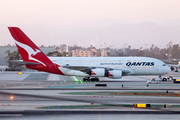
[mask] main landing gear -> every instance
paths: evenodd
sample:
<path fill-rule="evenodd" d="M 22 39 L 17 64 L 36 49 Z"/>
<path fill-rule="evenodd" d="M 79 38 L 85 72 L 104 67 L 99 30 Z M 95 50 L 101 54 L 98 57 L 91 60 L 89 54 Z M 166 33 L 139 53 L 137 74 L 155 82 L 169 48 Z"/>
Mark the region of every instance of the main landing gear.
<path fill-rule="evenodd" d="M 99 78 L 94 77 L 96 78 L 94 78 L 87 77 L 83 78 L 83 81 L 99 81 Z"/>

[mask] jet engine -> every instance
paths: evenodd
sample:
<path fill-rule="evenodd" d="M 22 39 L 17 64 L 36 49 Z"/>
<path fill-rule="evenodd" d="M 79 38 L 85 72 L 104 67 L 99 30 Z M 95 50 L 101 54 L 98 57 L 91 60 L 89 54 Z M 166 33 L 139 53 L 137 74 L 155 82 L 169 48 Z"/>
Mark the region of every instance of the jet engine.
<path fill-rule="evenodd" d="M 86 73 L 88 74 L 95 77 L 104 77 L 105 73 L 105 69 L 101 68 L 96 68 L 98 69 L 92 69 Z"/>
<path fill-rule="evenodd" d="M 103 68 L 99 68 L 95 69 L 92 69 L 87 72 L 87 74 L 88 74 L 94 77 L 106 77 L 115 79 L 119 79 L 122 78 L 122 71 L 120 70 L 106 70 Z"/>
<path fill-rule="evenodd" d="M 107 77 L 109 78 L 118 79 L 122 78 L 122 71 L 120 70 L 112 70 L 110 71 L 106 71 L 108 72 Z"/>

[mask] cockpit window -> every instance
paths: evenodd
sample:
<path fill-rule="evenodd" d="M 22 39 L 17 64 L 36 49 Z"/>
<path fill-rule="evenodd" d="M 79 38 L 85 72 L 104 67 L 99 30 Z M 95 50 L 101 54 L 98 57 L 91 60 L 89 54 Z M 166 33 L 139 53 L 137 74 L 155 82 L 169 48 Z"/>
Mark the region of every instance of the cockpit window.
<path fill-rule="evenodd" d="M 163 64 L 163 66 L 166 66 L 166 64 Z"/>

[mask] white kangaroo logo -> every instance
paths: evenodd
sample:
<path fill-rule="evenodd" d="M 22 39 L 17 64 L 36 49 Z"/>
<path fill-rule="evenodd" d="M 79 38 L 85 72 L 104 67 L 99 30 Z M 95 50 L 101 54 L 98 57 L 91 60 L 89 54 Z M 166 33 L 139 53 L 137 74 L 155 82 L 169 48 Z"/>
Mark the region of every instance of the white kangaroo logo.
<path fill-rule="evenodd" d="M 33 56 L 34 56 L 38 53 L 42 51 L 39 51 L 41 50 L 35 49 L 36 50 L 34 54 L 30 54 Z"/>
<path fill-rule="evenodd" d="M 33 60 L 38 62 L 42 64 L 46 67 L 46 65 L 42 62 L 32 57 L 34 56 L 38 53 L 42 51 L 39 51 L 41 50 L 35 49 L 37 51 L 35 51 L 30 47 L 27 45 L 21 43 L 15 40 L 15 43 L 19 46 L 26 50 L 28 54 L 28 58 L 29 60 Z"/>

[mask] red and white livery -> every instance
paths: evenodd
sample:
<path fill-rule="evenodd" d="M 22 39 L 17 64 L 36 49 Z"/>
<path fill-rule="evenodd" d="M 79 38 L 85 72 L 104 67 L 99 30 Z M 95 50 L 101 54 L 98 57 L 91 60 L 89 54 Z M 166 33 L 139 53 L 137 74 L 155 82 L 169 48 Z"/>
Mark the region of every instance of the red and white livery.
<path fill-rule="evenodd" d="M 23 60 L 15 61 L 17 63 L 26 65 L 26 67 L 32 69 L 62 75 L 76 76 L 89 77 L 106 77 L 115 79 L 119 79 L 123 76 L 130 75 L 160 75 L 168 73 L 170 69 L 165 63 L 157 59 L 146 57 L 47 57 L 29 38 L 17 27 L 8 27 L 9 30 L 14 40 Z"/>

